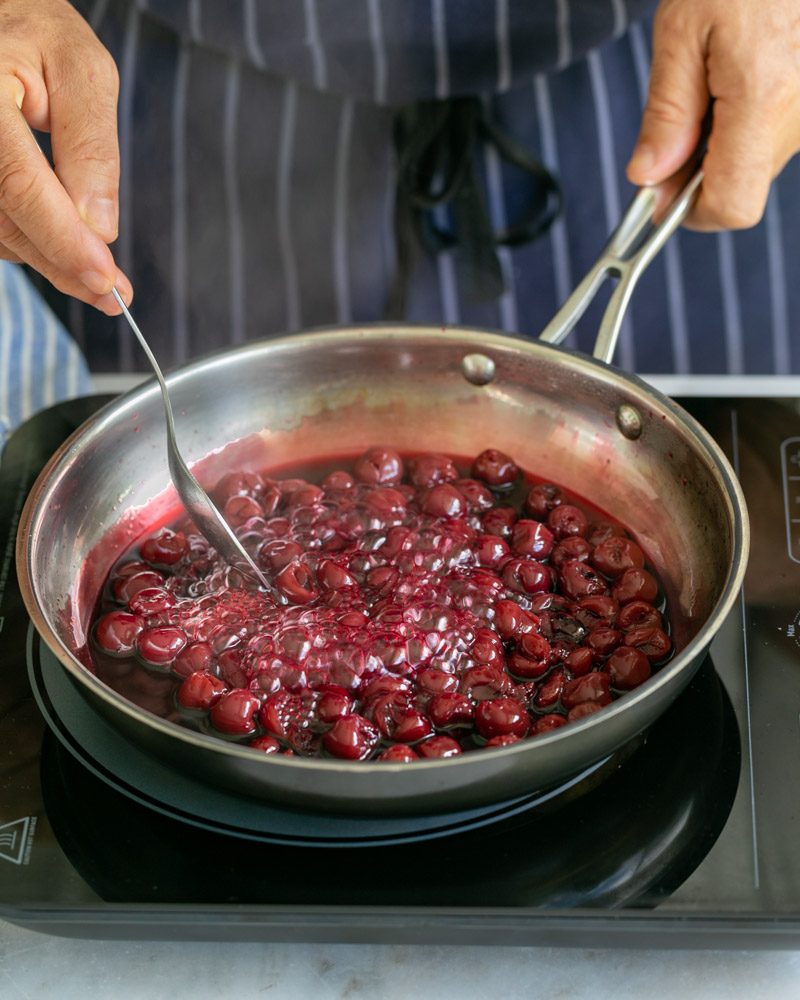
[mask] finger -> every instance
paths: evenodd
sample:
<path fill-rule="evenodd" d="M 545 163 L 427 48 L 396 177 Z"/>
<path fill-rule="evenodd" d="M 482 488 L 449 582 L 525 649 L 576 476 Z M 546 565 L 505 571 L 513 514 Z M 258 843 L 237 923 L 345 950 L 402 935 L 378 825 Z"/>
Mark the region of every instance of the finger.
<path fill-rule="evenodd" d="M 692 22 L 686 5 L 674 5 L 667 3 L 660 9 L 655 21 L 653 40 L 653 57 L 648 97 L 637 142 L 627 168 L 628 179 L 638 187 L 659 183 L 675 173 L 691 156 L 698 144 L 710 97 L 706 77 L 703 35 Z"/>
<path fill-rule="evenodd" d="M 0 210 L 6 214 L 58 273 L 69 279 L 76 279 L 95 295 L 108 294 L 116 278 L 117 269 L 108 247 L 80 218 L 74 205 L 38 147 L 16 103 L 16 88 L 12 77 L 0 77 L 0 135 L 4 136 L 0 149 Z"/>
<path fill-rule="evenodd" d="M 99 309 L 109 315 L 118 315 L 121 311 L 113 295 L 97 295 L 89 292 L 79 280 L 61 274 L 51 264 L 6 215 L 0 212 L 0 257 L 29 265 L 39 272 L 61 291 Z M 127 305 L 132 301 L 133 293 L 130 282 L 122 270 L 116 269 L 114 284 Z"/>
<path fill-rule="evenodd" d="M 690 228 L 703 231 L 747 228 L 757 224 L 763 215 L 774 171 L 773 137 L 768 110 L 758 100 L 742 97 L 735 100 L 720 98 L 715 102 L 712 128 L 703 165 L 704 179 L 697 201 L 685 224 Z"/>
<path fill-rule="evenodd" d="M 117 134 L 117 117 L 118 75 L 113 59 L 97 41 L 87 46 L 61 51 L 45 65 L 50 92 L 50 126 L 55 172 L 75 205 L 80 216 L 105 243 L 116 241 L 118 230 L 119 149 Z"/>

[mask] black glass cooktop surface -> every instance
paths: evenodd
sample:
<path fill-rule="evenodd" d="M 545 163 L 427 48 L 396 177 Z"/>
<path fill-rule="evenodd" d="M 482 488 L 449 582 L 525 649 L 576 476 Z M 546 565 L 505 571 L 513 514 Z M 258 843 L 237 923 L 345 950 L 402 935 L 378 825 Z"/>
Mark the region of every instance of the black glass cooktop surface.
<path fill-rule="evenodd" d="M 0 916 L 29 927 L 74 936 L 553 944 L 800 947 L 800 408 L 793 400 L 683 400 L 720 441 L 740 474 L 752 517 L 752 553 L 744 593 L 690 686 L 643 738 L 557 789 L 484 808 L 446 815 L 353 820 L 270 807 L 208 788 L 142 755 L 92 711 L 29 626 L 16 585 L 13 556 L 18 516 L 33 478 L 57 445 L 104 401 L 96 398 L 60 405 L 32 419 L 11 437 L 0 462 L 0 637 Z"/>

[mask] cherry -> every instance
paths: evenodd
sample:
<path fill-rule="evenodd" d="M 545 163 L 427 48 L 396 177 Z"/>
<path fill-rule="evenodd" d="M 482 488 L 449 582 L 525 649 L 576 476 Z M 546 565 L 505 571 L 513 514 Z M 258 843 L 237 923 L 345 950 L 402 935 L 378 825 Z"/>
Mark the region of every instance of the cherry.
<path fill-rule="evenodd" d="M 163 528 L 157 534 L 146 539 L 141 545 L 140 550 L 143 559 L 149 563 L 161 565 L 172 565 L 180 561 L 187 551 L 187 539 L 183 533 L 173 531 L 168 528 Z"/>
<path fill-rule="evenodd" d="M 185 632 L 178 627 L 166 625 L 143 629 L 138 635 L 136 641 L 136 648 L 141 658 L 151 665 L 164 666 L 171 664 L 187 644 L 187 637 Z"/>
<path fill-rule="evenodd" d="M 278 571 L 297 559 L 303 554 L 303 548 L 296 542 L 282 538 L 265 541 L 258 550 L 258 559 L 261 566 L 274 571 Z"/>
<path fill-rule="evenodd" d="M 670 653 L 672 645 L 669 636 L 660 628 L 643 625 L 634 627 L 625 632 L 625 644 L 637 648 L 646 656 L 649 661 L 661 661 Z"/>
<path fill-rule="evenodd" d="M 585 701 L 592 701 L 602 705 L 608 704 L 611 700 L 610 687 L 610 679 L 607 674 L 596 671 L 569 681 L 565 684 L 561 699 L 563 704 L 568 710 Z"/>
<path fill-rule="evenodd" d="M 533 700 L 534 706 L 539 709 L 548 709 L 557 704 L 560 699 L 563 690 L 568 678 L 563 668 L 558 667 L 554 669 L 545 679 L 541 684 L 538 691 Z"/>
<path fill-rule="evenodd" d="M 562 611 L 567 609 L 572 604 L 562 595 L 547 592 L 543 592 L 532 596 L 530 599 L 530 611 L 537 615 L 547 610 Z"/>
<path fill-rule="evenodd" d="M 123 563 L 116 566 L 112 575 L 114 579 L 125 578 L 136 574 L 143 571 L 150 571 L 151 567 L 149 564 L 140 560 L 135 560 Z"/>
<path fill-rule="evenodd" d="M 376 516 L 386 520 L 402 518 L 406 510 L 406 499 L 399 490 L 389 487 L 380 487 L 369 491 L 366 495 L 364 502 L 369 511 Z"/>
<path fill-rule="evenodd" d="M 492 568 L 500 566 L 508 558 L 510 551 L 508 544 L 503 538 L 497 535 L 482 534 L 479 538 L 475 550 L 476 557 L 479 565 Z"/>
<path fill-rule="evenodd" d="M 393 737 L 396 741 L 406 743 L 414 743 L 433 733 L 433 728 L 429 719 L 416 709 L 409 708 L 404 711 L 395 714 L 395 724 Z"/>
<path fill-rule="evenodd" d="M 590 558 L 591 564 L 604 575 L 612 578 L 616 578 L 629 569 L 643 569 L 645 561 L 643 551 L 632 541 L 626 537 L 612 536 L 596 546 Z"/>
<path fill-rule="evenodd" d="M 586 701 L 578 704 L 569 710 L 567 717 L 567 722 L 572 722 L 588 716 L 600 710 L 606 702 L 603 703 L 590 701 Z"/>
<path fill-rule="evenodd" d="M 459 678 L 455 675 L 446 673 L 440 669 L 430 668 L 425 668 L 418 671 L 415 679 L 417 688 L 426 695 L 436 695 L 441 693 L 457 691 L 459 686 Z"/>
<path fill-rule="evenodd" d="M 525 510 L 535 518 L 539 520 L 545 520 L 550 512 L 556 507 L 565 502 L 565 497 L 560 488 L 552 484 L 542 483 L 533 486 L 527 495 L 524 504 Z"/>
<path fill-rule="evenodd" d="M 487 666 L 478 666 L 467 669 L 460 678 L 459 691 L 476 701 L 491 699 L 510 694 L 513 689 L 513 682 L 507 674 L 495 668 Z"/>
<path fill-rule="evenodd" d="M 420 758 L 414 749 L 405 744 L 394 744 L 381 752 L 376 759 L 380 761 L 386 761 L 404 763 L 409 763 Z"/>
<path fill-rule="evenodd" d="M 422 508 L 423 512 L 437 518 L 450 517 L 456 518 L 464 515 L 467 510 L 466 502 L 462 494 L 453 486 L 449 484 L 442 484 L 429 489 L 422 502 Z"/>
<path fill-rule="evenodd" d="M 561 568 L 559 576 L 560 583 L 564 593 L 573 599 L 577 599 L 592 595 L 606 593 L 606 584 L 600 575 L 589 565 L 578 560 L 568 560 Z"/>
<path fill-rule="evenodd" d="M 532 632 L 522 635 L 518 640 L 517 649 L 512 652 L 508 664 L 509 671 L 518 677 L 531 678 L 537 678 L 546 673 L 550 666 L 551 646 L 547 639 L 540 635 Z"/>
<path fill-rule="evenodd" d="M 281 744 L 272 736 L 258 736 L 247 744 L 251 748 L 260 751 L 265 754 L 273 754 L 281 752 Z"/>
<path fill-rule="evenodd" d="M 393 485 L 399 483 L 403 474 L 403 463 L 398 453 L 391 449 L 384 447 L 371 447 L 354 463 L 354 474 L 357 481 L 369 485 Z"/>
<path fill-rule="evenodd" d="M 472 475 L 477 479 L 482 481 L 495 488 L 509 486 L 515 482 L 519 474 L 519 469 L 510 457 L 501 451 L 491 448 L 483 451 L 475 459 L 472 466 Z"/>
<path fill-rule="evenodd" d="M 325 733 L 322 740 L 325 747 L 333 756 L 350 760 L 359 760 L 364 759 L 370 755 L 377 744 L 379 739 L 379 733 L 376 727 L 365 718 L 357 713 L 352 713 L 338 718 L 329 731 Z"/>
<path fill-rule="evenodd" d="M 541 735 L 561 727 L 567 723 L 567 718 L 562 715 L 554 713 L 550 713 L 538 717 L 534 722 L 531 729 L 531 735 Z"/>
<path fill-rule="evenodd" d="M 322 488 L 315 484 L 303 483 L 300 487 L 292 491 L 288 496 L 288 503 L 293 507 L 298 509 L 315 505 L 324 498 L 324 492 Z"/>
<path fill-rule="evenodd" d="M 501 669 L 505 664 L 505 652 L 502 641 L 496 632 L 489 628 L 480 628 L 475 631 L 475 637 L 470 653 L 477 663 L 489 665 Z"/>
<path fill-rule="evenodd" d="M 618 689 L 625 690 L 633 689 L 648 679 L 651 674 L 651 668 L 647 656 L 639 649 L 629 646 L 619 646 L 609 657 L 606 666 L 613 686 Z"/>
<path fill-rule="evenodd" d="M 562 663 L 566 661 L 571 652 L 576 648 L 573 643 L 562 638 L 550 638 L 551 645 L 550 658 L 550 664 Z"/>
<path fill-rule="evenodd" d="M 264 511 L 260 504 L 254 499 L 245 495 L 238 495 L 229 498 L 226 502 L 222 512 L 224 518 L 232 528 L 237 528 L 243 526 L 250 518 L 263 516 Z"/>
<path fill-rule="evenodd" d="M 413 551 L 417 538 L 417 534 L 406 526 L 392 526 L 386 534 L 385 540 L 380 550 L 385 557 L 394 558 L 402 553 Z"/>
<path fill-rule="evenodd" d="M 270 517 L 276 513 L 279 508 L 283 498 L 279 489 L 276 486 L 272 485 L 265 488 L 263 492 L 260 496 L 260 503 L 264 517 Z"/>
<path fill-rule="evenodd" d="M 449 758 L 461 754 L 462 750 L 459 744 L 453 739 L 445 735 L 435 735 L 417 745 L 416 750 L 419 757 L 430 759 L 433 758 Z"/>
<path fill-rule="evenodd" d="M 451 482 L 458 478 L 458 472 L 453 462 L 448 456 L 434 453 L 427 453 L 411 458 L 408 462 L 408 476 L 412 484 L 416 487 L 429 488 L 441 483 Z"/>
<path fill-rule="evenodd" d="M 575 617 L 585 628 L 589 629 L 600 626 L 612 626 L 616 623 L 619 612 L 619 604 L 615 599 L 605 595 L 591 595 L 578 600 L 578 606 L 574 611 Z"/>
<path fill-rule="evenodd" d="M 492 737 L 486 741 L 484 748 L 503 747 L 515 744 L 521 740 L 521 737 L 513 734 L 505 734 Z"/>
<path fill-rule="evenodd" d="M 359 611 L 349 611 L 342 615 L 339 619 L 340 624 L 349 628 L 362 629 L 366 626 L 368 619 L 366 613 Z"/>
<path fill-rule="evenodd" d="M 310 485 L 306 479 L 302 478 L 285 478 L 274 482 L 281 493 L 282 497 L 288 502 L 290 502 L 294 494 Z"/>
<path fill-rule="evenodd" d="M 468 509 L 472 513 L 480 513 L 492 509 L 495 501 L 493 494 L 481 483 L 473 479 L 456 479 L 453 484 L 465 499 Z"/>
<path fill-rule="evenodd" d="M 532 594 L 551 591 L 553 583 L 553 575 L 550 567 L 540 562 L 523 558 L 515 558 L 508 561 L 503 567 L 502 576 L 503 580 L 510 589 L 519 593 Z"/>
<path fill-rule="evenodd" d="M 281 738 L 287 738 L 290 726 L 293 720 L 302 711 L 302 703 L 298 697 L 286 691 L 279 691 L 269 696 L 259 708 L 259 720 L 262 726 L 270 733 Z"/>
<path fill-rule="evenodd" d="M 427 710 L 431 721 L 436 728 L 444 728 L 454 725 L 472 722 L 474 714 L 474 708 L 471 699 L 465 695 L 454 692 L 446 691 L 436 695 L 431 699 Z"/>
<path fill-rule="evenodd" d="M 432 733 L 431 721 L 417 710 L 411 707 L 405 692 L 395 692 L 374 698 L 365 709 L 365 714 L 377 727 L 383 737 L 400 742 L 415 742 Z"/>
<path fill-rule="evenodd" d="M 632 601 L 624 605 L 618 616 L 618 624 L 621 629 L 626 630 L 637 626 L 656 627 L 662 627 L 662 615 L 650 603 L 643 601 Z"/>
<path fill-rule="evenodd" d="M 295 604 L 307 604 L 315 598 L 316 592 L 313 588 L 313 582 L 310 569 L 302 563 L 295 561 L 285 566 L 275 577 L 275 585 L 282 595 Z"/>
<path fill-rule="evenodd" d="M 214 654 L 210 645 L 204 641 L 187 644 L 177 655 L 172 669 L 178 676 L 186 677 L 197 671 L 210 671 L 214 663 Z"/>
<path fill-rule="evenodd" d="M 547 517 L 547 524 L 555 537 L 560 540 L 570 537 L 583 537 L 588 529 L 588 521 L 584 513 L 578 508 L 570 504 L 561 504 L 550 511 Z"/>
<path fill-rule="evenodd" d="M 222 507 L 230 497 L 240 495 L 258 496 L 264 488 L 264 481 L 259 474 L 248 472 L 231 472 L 222 477 L 212 492 L 212 496 L 218 506 Z"/>
<path fill-rule="evenodd" d="M 514 525 L 512 531 L 512 547 L 517 555 L 529 556 L 539 560 L 546 559 L 552 552 L 555 542 L 554 534 L 548 527 L 538 521 L 526 519 L 520 519 Z"/>
<path fill-rule="evenodd" d="M 165 581 L 161 574 L 153 570 L 147 570 L 125 576 L 118 576 L 111 586 L 115 599 L 121 603 L 127 603 L 143 589 L 161 588 Z"/>
<path fill-rule="evenodd" d="M 503 735 L 514 735 L 522 737 L 526 734 L 530 726 L 530 720 L 528 714 L 515 698 L 506 697 L 490 700 L 486 700 L 479 703 L 475 711 L 475 725 L 478 733 L 486 738 Z"/>
<path fill-rule="evenodd" d="M 518 513 L 514 508 L 505 506 L 497 506 L 487 511 L 481 519 L 483 531 L 489 534 L 497 535 L 506 539 L 511 537 L 514 524 L 518 518 Z"/>
<path fill-rule="evenodd" d="M 115 610 L 107 613 L 100 618 L 95 625 L 94 636 L 96 642 L 103 651 L 112 655 L 128 655 L 133 651 L 137 638 L 144 628 L 144 621 L 139 615 L 120 610 Z"/>
<path fill-rule="evenodd" d="M 622 605 L 631 601 L 638 601 L 653 602 L 658 594 L 658 584 L 654 577 L 644 569 L 626 569 L 615 583 L 612 590 L 613 595 Z"/>
<path fill-rule="evenodd" d="M 317 717 L 323 724 L 332 724 L 339 718 L 352 712 L 353 701 L 346 689 L 336 685 L 326 685 L 322 690 L 321 696 L 316 706 Z"/>
<path fill-rule="evenodd" d="M 158 614 L 175 605 L 175 598 L 173 594 L 161 587 L 140 589 L 128 602 L 129 609 L 135 613 L 147 617 Z"/>
<path fill-rule="evenodd" d="M 573 676 L 581 676 L 589 672 L 592 668 L 595 662 L 595 654 L 593 650 L 587 647 L 577 647 L 572 649 L 566 659 L 566 665 Z"/>
<path fill-rule="evenodd" d="M 210 720 L 213 726 L 219 731 L 227 734 L 241 736 L 250 734 L 256 730 L 255 714 L 259 707 L 259 699 L 245 690 L 237 689 L 223 694 L 210 709 Z"/>
<path fill-rule="evenodd" d="M 220 698 L 226 692 L 226 686 L 220 679 L 205 671 L 199 670 L 186 676 L 178 691 L 177 698 L 180 705 L 185 709 L 208 711 Z"/>
<path fill-rule="evenodd" d="M 494 618 L 493 623 L 496 630 L 503 639 L 509 640 L 524 632 L 538 630 L 538 622 L 536 618 L 521 608 L 516 602 L 509 600 L 500 600 L 494 604 Z"/>
<path fill-rule="evenodd" d="M 317 568 L 317 580 L 322 588 L 332 590 L 339 590 L 345 587 L 353 587 L 357 585 L 357 581 L 355 577 L 345 569 L 330 559 L 322 559 Z"/>
<path fill-rule="evenodd" d="M 387 566 L 380 566 L 366 573 L 366 585 L 382 595 L 388 595 L 393 592 L 399 578 L 399 572 L 395 567 Z"/>
<path fill-rule="evenodd" d="M 550 559 L 551 565 L 560 570 L 567 561 L 576 560 L 583 562 L 587 561 L 592 551 L 591 545 L 583 538 L 579 536 L 572 536 L 562 540 L 554 548 Z"/>
<path fill-rule="evenodd" d="M 238 688 L 244 688 L 247 684 L 247 675 L 241 664 L 242 654 L 240 650 L 234 648 L 230 650 L 226 650 L 219 654 L 217 661 L 220 676 L 227 682 L 228 686 Z"/>
<path fill-rule="evenodd" d="M 355 485 L 355 481 L 348 471 L 340 470 L 335 470 L 323 478 L 321 485 L 325 492 L 339 492 L 351 490 Z"/>
<path fill-rule="evenodd" d="M 401 694 L 406 695 L 410 690 L 410 683 L 403 678 L 392 674 L 379 674 L 375 676 L 364 676 L 359 689 L 359 697 L 362 703 L 367 703 L 371 700 L 387 695 Z"/>
<path fill-rule="evenodd" d="M 599 627 L 590 631 L 586 637 L 586 646 L 590 648 L 597 656 L 601 657 L 608 656 L 615 648 L 621 644 L 623 640 L 623 636 L 622 632 L 616 629 L 608 627 Z"/>

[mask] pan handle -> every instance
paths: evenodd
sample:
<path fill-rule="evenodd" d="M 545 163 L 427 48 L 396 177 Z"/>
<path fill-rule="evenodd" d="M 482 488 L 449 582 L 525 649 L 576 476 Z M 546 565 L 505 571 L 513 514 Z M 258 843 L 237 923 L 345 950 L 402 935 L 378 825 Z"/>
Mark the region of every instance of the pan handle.
<path fill-rule="evenodd" d="M 634 197 L 618 226 L 611 235 L 602 253 L 538 338 L 546 343 L 559 344 L 568 336 L 607 278 L 618 280 L 603 316 L 593 350 L 593 356 L 607 363 L 611 361 L 628 304 L 640 276 L 688 214 L 694 202 L 703 179 L 703 169 L 698 169 L 671 202 L 659 221 L 654 221 L 658 206 L 657 187 L 641 188 Z"/>

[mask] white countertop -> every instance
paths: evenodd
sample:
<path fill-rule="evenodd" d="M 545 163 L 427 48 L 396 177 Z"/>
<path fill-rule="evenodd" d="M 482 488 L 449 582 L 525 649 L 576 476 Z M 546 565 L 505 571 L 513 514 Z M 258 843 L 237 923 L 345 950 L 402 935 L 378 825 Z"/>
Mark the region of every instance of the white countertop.
<path fill-rule="evenodd" d="M 313 1000 L 404 1000 L 433 997 L 439 1000 L 507 1000 L 543 998 L 550 1000 L 689 1000 L 696 997 L 705 1000 L 793 1000 L 800 995 L 800 951 L 773 952 L 588 950 L 537 948 L 423 947 L 356 945 L 219 944 L 175 942 L 124 943 L 73 940 L 42 935 L 0 922 L 0 996 L 5 1000 L 85 1000 L 89 997 L 105 1000 L 202 1000 L 210 998 Z"/>

